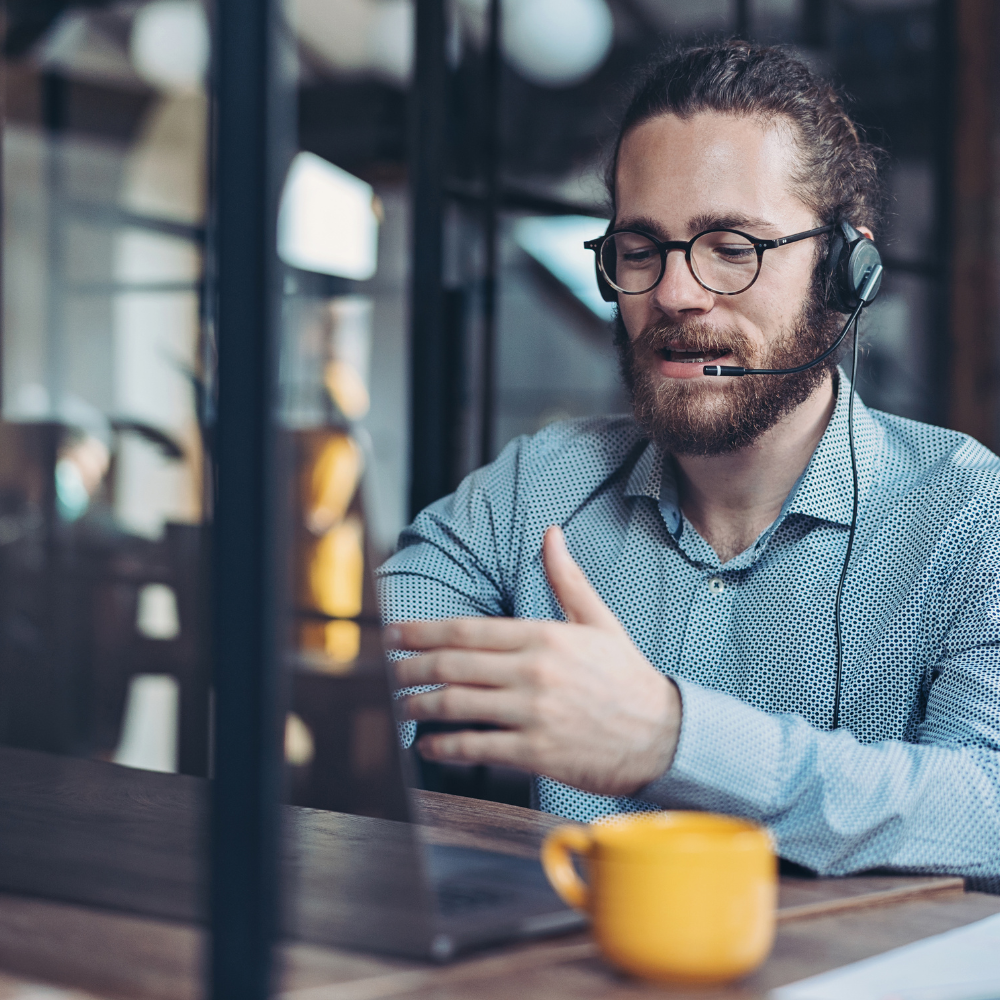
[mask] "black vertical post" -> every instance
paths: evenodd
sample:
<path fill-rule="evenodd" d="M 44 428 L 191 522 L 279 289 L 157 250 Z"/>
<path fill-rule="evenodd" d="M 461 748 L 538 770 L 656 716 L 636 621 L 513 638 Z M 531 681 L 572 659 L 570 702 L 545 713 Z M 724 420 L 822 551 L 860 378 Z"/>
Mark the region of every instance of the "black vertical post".
<path fill-rule="evenodd" d="M 950 406 L 952 339 L 951 327 L 954 205 L 956 89 L 957 65 L 957 34 L 955 0 L 937 0 L 935 14 L 936 106 L 933 110 L 935 121 L 933 232 L 936 259 L 939 265 L 939 279 L 936 290 L 936 314 L 928 348 L 928 372 L 933 404 L 929 419 L 939 425 L 947 425 Z"/>
<path fill-rule="evenodd" d="M 801 40 L 803 45 L 810 48 L 824 48 L 828 45 L 829 37 L 829 27 L 830 7 L 829 0 L 802 0 L 801 13 Z"/>
<path fill-rule="evenodd" d="M 278 129 L 292 118 L 279 82 L 277 0 L 217 0 L 215 25 L 216 147 L 215 247 L 217 255 L 218 401 L 215 449 L 217 488 L 213 527 L 214 771 L 211 804 L 211 995 L 214 1000 L 262 1000 L 269 995 L 273 968 L 272 949 L 278 931 L 280 819 L 280 718 L 277 645 L 278 609 L 276 558 L 276 436 L 273 422 L 279 305 L 276 253 L 277 160 L 285 150 Z"/>
<path fill-rule="evenodd" d="M 63 191 L 64 185 L 64 137 L 68 123 L 69 81 L 59 70 L 48 70 L 41 76 L 41 93 L 42 115 L 47 139 L 45 180 L 48 199 L 47 226 L 46 367 L 46 386 L 53 415 L 58 419 L 65 392 L 65 269 Z"/>
<path fill-rule="evenodd" d="M 411 452 L 410 513 L 414 517 L 424 506 L 447 493 L 450 486 L 450 452 L 451 428 L 447 427 L 448 364 L 443 267 L 443 177 L 446 159 L 445 102 L 446 92 L 445 27 L 444 0 L 416 0 L 415 73 L 411 112 L 410 176 L 412 205 L 413 246 L 410 357 L 411 379 Z"/>
<path fill-rule="evenodd" d="M 65 353 L 66 333 L 66 270 L 64 198 L 65 194 L 65 144 L 69 121 L 69 79 L 57 70 L 47 70 L 41 77 L 41 107 L 46 139 L 45 186 L 47 194 L 46 247 L 46 303 L 45 384 L 49 399 L 49 418 L 53 423 L 46 438 L 45 470 L 46 476 L 42 507 L 44 514 L 44 588 L 52 613 L 54 628 L 45 630 L 41 642 L 52 693 L 49 749 L 71 752 L 79 728 L 74 719 L 74 707 L 78 705 L 78 644 L 73 615 L 80 603 L 68 565 L 67 539 L 58 511 L 55 477 L 61 434 L 58 424 L 64 419 L 66 384 Z"/>
<path fill-rule="evenodd" d="M 751 17 L 750 0 L 734 0 L 735 14 L 735 26 L 734 33 L 736 37 L 743 39 L 749 39 L 751 34 Z"/>
<path fill-rule="evenodd" d="M 501 63 L 500 48 L 501 9 L 500 0 L 490 0 L 488 11 L 489 31 L 486 63 L 484 169 L 485 191 L 483 234 L 485 249 L 485 270 L 482 287 L 483 315 L 480 432 L 480 461 L 485 464 L 491 460 L 494 441 L 495 389 L 497 250 L 498 181 L 499 175 L 499 124 Z"/>

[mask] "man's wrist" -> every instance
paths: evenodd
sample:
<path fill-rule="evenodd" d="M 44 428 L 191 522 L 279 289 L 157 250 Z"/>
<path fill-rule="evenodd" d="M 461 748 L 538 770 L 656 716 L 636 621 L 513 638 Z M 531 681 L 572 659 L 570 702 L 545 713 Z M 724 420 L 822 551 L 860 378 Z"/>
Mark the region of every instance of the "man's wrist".
<path fill-rule="evenodd" d="M 654 780 L 669 770 L 675 757 L 680 737 L 683 711 L 682 701 L 679 688 L 671 678 L 666 677 L 667 699 L 667 708 L 661 738 L 661 765 L 657 772 L 650 780 Z"/>
<path fill-rule="evenodd" d="M 669 769 L 676 754 L 680 736 L 682 720 L 682 700 L 679 689 L 670 677 L 662 677 L 664 701 L 664 705 L 659 728 L 647 755 L 648 765 L 644 770 L 643 779 L 625 794 L 631 795 L 662 777 Z"/>

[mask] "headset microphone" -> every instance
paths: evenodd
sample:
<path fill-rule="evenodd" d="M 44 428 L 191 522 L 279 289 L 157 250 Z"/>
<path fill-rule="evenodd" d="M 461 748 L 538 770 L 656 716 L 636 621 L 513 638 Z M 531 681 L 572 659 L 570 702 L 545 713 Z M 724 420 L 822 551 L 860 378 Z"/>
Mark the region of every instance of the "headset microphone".
<path fill-rule="evenodd" d="M 782 369 L 760 369 L 735 366 L 705 365 L 703 371 L 706 376 L 782 375 L 795 374 L 804 371 L 821 363 L 839 348 L 851 327 L 857 320 L 861 311 L 874 297 L 878 289 L 883 271 L 883 266 L 879 262 L 871 269 L 860 295 L 860 300 L 832 345 L 814 359 L 798 366 Z"/>

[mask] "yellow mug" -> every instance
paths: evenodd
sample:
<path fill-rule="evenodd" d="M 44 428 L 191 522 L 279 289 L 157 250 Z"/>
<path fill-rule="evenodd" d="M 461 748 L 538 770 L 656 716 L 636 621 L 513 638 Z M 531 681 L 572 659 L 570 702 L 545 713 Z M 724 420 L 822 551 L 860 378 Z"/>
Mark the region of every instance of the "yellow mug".
<path fill-rule="evenodd" d="M 541 861 L 552 886 L 567 903 L 590 914 L 595 939 L 607 959 L 622 970 L 646 978 L 677 983 L 706 984 L 727 982 L 751 972 L 766 958 L 773 944 L 777 898 L 777 865 L 770 836 L 765 829 L 739 818 L 699 812 L 668 811 L 612 817 L 595 826 L 565 825 L 550 832 L 542 846 Z M 583 858 L 588 882 L 584 882 L 574 869 L 572 855 Z"/>

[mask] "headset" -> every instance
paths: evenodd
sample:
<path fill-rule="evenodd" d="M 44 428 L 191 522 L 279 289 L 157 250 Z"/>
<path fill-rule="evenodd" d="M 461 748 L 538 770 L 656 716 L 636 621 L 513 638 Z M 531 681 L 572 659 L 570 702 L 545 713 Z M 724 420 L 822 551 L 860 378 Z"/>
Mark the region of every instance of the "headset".
<path fill-rule="evenodd" d="M 824 266 L 827 304 L 834 311 L 849 315 L 840 333 L 831 345 L 815 358 L 798 366 L 781 369 L 751 369 L 735 366 L 705 365 L 702 370 L 706 376 L 787 375 L 800 373 L 822 363 L 838 349 L 852 326 L 854 330 L 851 375 L 851 392 L 848 404 L 848 425 L 853 491 L 852 515 L 846 551 L 836 593 L 834 608 L 836 651 L 836 668 L 831 730 L 839 728 L 843 661 L 843 641 L 841 623 L 842 596 L 856 534 L 859 505 L 859 484 L 853 432 L 853 418 L 858 352 L 858 325 L 861 311 L 874 300 L 881 286 L 883 263 L 876 245 L 848 222 L 840 218 L 834 225 Z M 599 255 L 595 255 L 596 276 L 600 292 L 605 301 L 618 303 L 618 294 L 605 278 L 600 269 Z M 606 232 L 611 232 L 613 222 Z"/>

